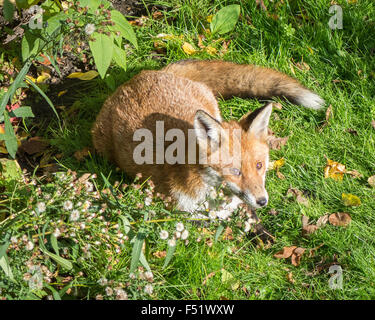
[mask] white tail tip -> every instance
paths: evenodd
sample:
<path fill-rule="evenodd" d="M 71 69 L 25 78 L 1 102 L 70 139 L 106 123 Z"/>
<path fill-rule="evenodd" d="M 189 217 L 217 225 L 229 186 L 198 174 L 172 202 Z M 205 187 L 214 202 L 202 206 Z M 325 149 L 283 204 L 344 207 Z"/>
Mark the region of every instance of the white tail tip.
<path fill-rule="evenodd" d="M 296 102 L 301 105 L 305 107 L 317 110 L 322 108 L 324 106 L 325 102 L 320 96 L 308 90 L 305 90 L 300 93 L 300 95 L 296 98 Z"/>

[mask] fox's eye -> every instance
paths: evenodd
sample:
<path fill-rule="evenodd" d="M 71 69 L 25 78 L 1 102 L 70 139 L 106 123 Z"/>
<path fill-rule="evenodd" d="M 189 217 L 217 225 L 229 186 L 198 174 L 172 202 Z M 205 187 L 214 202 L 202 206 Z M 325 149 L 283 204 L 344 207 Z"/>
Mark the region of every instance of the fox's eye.
<path fill-rule="evenodd" d="M 263 163 L 259 162 L 256 164 L 256 168 L 259 170 L 262 168 L 262 164 Z"/>
<path fill-rule="evenodd" d="M 235 168 L 231 168 L 230 170 L 231 174 L 238 176 L 241 175 L 241 171 L 239 169 Z"/>

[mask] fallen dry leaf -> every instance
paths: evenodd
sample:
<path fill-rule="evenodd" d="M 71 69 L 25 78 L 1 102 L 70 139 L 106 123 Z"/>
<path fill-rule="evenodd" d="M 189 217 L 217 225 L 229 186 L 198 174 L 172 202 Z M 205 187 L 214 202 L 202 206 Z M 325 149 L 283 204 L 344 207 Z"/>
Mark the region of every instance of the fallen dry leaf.
<path fill-rule="evenodd" d="M 345 130 L 347 132 L 356 136 L 358 136 L 358 134 L 357 130 L 356 130 L 352 128 L 349 128 Z"/>
<path fill-rule="evenodd" d="M 318 228 L 319 228 L 325 225 L 328 221 L 328 214 L 327 214 L 323 216 L 322 216 L 318 219 L 316 224 Z"/>
<path fill-rule="evenodd" d="M 375 188 L 375 175 L 374 175 L 370 177 L 369 176 L 368 181 L 369 185 Z"/>
<path fill-rule="evenodd" d="M 79 161 L 81 161 L 87 156 L 90 154 L 90 148 L 86 147 L 85 147 L 81 150 L 79 150 L 74 153 L 74 157 Z"/>
<path fill-rule="evenodd" d="M 234 239 L 232 229 L 229 227 L 227 227 L 224 232 L 223 235 L 223 240 L 232 240 Z"/>
<path fill-rule="evenodd" d="M 294 266 L 299 266 L 302 256 L 304 253 L 306 249 L 305 248 L 297 247 L 293 252 L 292 256 L 291 261 Z"/>
<path fill-rule="evenodd" d="M 352 194 L 347 194 L 343 193 L 342 196 L 342 200 L 344 205 L 347 206 L 358 206 L 362 203 L 361 202 L 360 198 Z"/>
<path fill-rule="evenodd" d="M 205 49 L 206 52 L 210 55 L 216 55 L 217 53 L 217 49 L 213 47 L 209 46 L 208 45 Z"/>
<path fill-rule="evenodd" d="M 154 256 L 159 259 L 167 257 L 166 256 L 166 251 L 157 251 L 153 253 Z"/>
<path fill-rule="evenodd" d="M 27 154 L 31 155 L 42 152 L 48 148 L 49 144 L 47 141 L 40 137 L 33 137 L 23 142 L 22 143 L 20 149 L 27 153 Z"/>
<path fill-rule="evenodd" d="M 286 277 L 288 281 L 289 282 L 293 284 L 295 283 L 295 279 L 294 281 L 292 272 L 288 272 L 286 276 Z"/>
<path fill-rule="evenodd" d="M 298 247 L 294 246 L 290 246 L 292 247 L 284 247 L 283 250 L 280 251 L 274 254 L 274 257 L 280 259 L 285 259 L 290 257 L 293 253 L 293 251 Z"/>
<path fill-rule="evenodd" d="M 363 176 L 361 173 L 356 170 L 353 170 L 345 172 L 353 177 L 351 178 L 362 178 Z"/>
<path fill-rule="evenodd" d="M 342 164 L 334 161 L 327 158 L 327 164 L 324 170 L 324 177 L 327 178 L 331 178 L 337 181 L 339 180 L 343 180 L 343 176 L 346 171 L 345 165 Z"/>
<path fill-rule="evenodd" d="M 273 108 L 277 109 L 278 110 L 282 110 L 283 107 L 281 103 L 278 102 L 273 104 Z"/>
<path fill-rule="evenodd" d="M 340 213 L 335 213 L 330 215 L 329 217 L 329 221 L 332 225 L 337 226 L 344 226 L 344 227 L 350 224 L 351 220 L 351 218 L 349 214 L 344 212 L 338 212 Z"/>
<path fill-rule="evenodd" d="M 289 188 L 287 191 L 287 196 L 291 195 L 295 197 L 297 202 L 302 204 L 306 206 L 309 206 L 309 202 L 307 198 L 304 197 L 303 192 L 295 188 Z"/>
<path fill-rule="evenodd" d="M 76 78 L 81 80 L 85 80 L 86 81 L 91 80 L 97 77 L 99 74 L 98 72 L 94 70 L 90 70 L 90 71 L 84 73 L 80 72 L 74 72 L 67 76 L 67 78 L 72 79 L 72 78 Z"/>
<path fill-rule="evenodd" d="M 313 233 L 318 229 L 317 225 L 309 224 L 308 225 L 309 219 L 308 217 L 303 215 L 302 218 L 302 236 L 305 237 Z"/>
<path fill-rule="evenodd" d="M 190 55 L 194 55 L 192 54 L 196 53 L 196 50 L 190 43 L 186 42 L 182 45 L 182 48 L 183 50 L 186 54 Z"/>
<path fill-rule="evenodd" d="M 281 138 L 273 135 L 272 135 L 268 137 L 267 141 L 271 150 L 280 150 L 287 142 L 289 138 L 289 136 Z"/>
<path fill-rule="evenodd" d="M 322 132 L 323 129 L 328 125 L 329 121 L 329 119 L 333 116 L 332 105 L 329 105 L 329 106 L 326 111 L 325 116 L 326 114 L 325 120 L 322 126 L 320 127 L 318 131 L 321 132 Z"/>
<path fill-rule="evenodd" d="M 209 279 L 215 275 L 216 274 L 215 270 L 214 272 L 209 273 L 205 278 L 202 283 L 203 286 L 207 284 L 208 279 Z"/>

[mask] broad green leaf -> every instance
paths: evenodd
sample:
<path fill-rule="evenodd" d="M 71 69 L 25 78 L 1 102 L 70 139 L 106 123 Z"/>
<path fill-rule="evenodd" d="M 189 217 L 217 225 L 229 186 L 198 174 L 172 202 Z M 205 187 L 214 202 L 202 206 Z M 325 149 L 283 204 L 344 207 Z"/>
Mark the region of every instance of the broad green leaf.
<path fill-rule="evenodd" d="M 125 50 L 122 49 L 116 45 L 115 44 L 113 54 L 113 58 L 114 62 L 118 65 L 123 69 L 126 70 L 126 54 Z"/>
<path fill-rule="evenodd" d="M 98 8 L 101 3 L 101 0 L 81 0 L 80 3 L 80 7 L 88 7 L 90 12 L 94 12 Z"/>
<path fill-rule="evenodd" d="M 58 254 L 59 256 L 59 249 L 57 241 L 57 238 L 53 235 L 55 234 L 51 234 L 50 239 L 52 248 L 53 248 L 57 256 Z"/>
<path fill-rule="evenodd" d="M 23 106 L 9 112 L 10 117 L 18 117 L 22 118 L 29 117 L 34 117 L 34 115 L 32 111 L 31 107 L 25 106 Z"/>
<path fill-rule="evenodd" d="M 141 231 L 136 235 L 135 239 L 132 252 L 131 260 L 130 273 L 134 272 L 139 262 L 142 250 L 142 248 L 145 238 L 145 234 Z"/>
<path fill-rule="evenodd" d="M 22 58 L 24 62 L 30 57 L 38 52 L 40 45 L 40 38 L 39 38 L 35 36 L 30 32 L 28 31 L 27 30 L 22 38 L 21 44 Z"/>
<path fill-rule="evenodd" d="M 72 263 L 68 260 L 61 257 L 48 251 L 45 247 L 41 240 L 39 242 L 40 250 L 48 256 L 54 260 L 63 267 L 67 269 L 67 270 L 71 270 L 73 267 Z"/>
<path fill-rule="evenodd" d="M 14 159 L 18 148 L 17 139 L 14 132 L 12 125 L 10 121 L 9 115 L 7 111 L 4 111 L 4 118 L 5 136 L 4 134 L 6 148 L 9 154 Z"/>
<path fill-rule="evenodd" d="M 217 33 L 222 34 L 229 32 L 233 30 L 239 18 L 240 12 L 240 5 L 230 5 L 223 8 L 216 13 L 213 18 L 210 24 L 210 29 L 213 34 Z"/>
<path fill-rule="evenodd" d="M 40 1 L 38 0 L 16 0 L 16 4 L 17 8 L 26 9 L 30 8 L 33 5 L 38 3 Z"/>
<path fill-rule="evenodd" d="M 51 17 L 47 20 L 47 24 L 48 24 L 45 30 L 48 35 L 52 35 L 54 32 L 60 28 L 61 28 L 62 23 L 64 23 L 67 15 L 62 12 L 59 13 Z"/>
<path fill-rule="evenodd" d="M 19 165 L 16 160 L 10 160 L 5 158 L 1 158 L 3 159 L 0 159 L 0 163 L 2 168 L 1 173 L 3 179 L 8 180 L 20 180 L 22 177 L 22 171 Z"/>
<path fill-rule="evenodd" d="M 105 78 L 105 81 L 109 89 L 113 91 L 116 89 L 116 84 L 115 80 L 113 76 L 109 74 L 107 74 Z"/>
<path fill-rule="evenodd" d="M 96 66 L 101 77 L 104 79 L 107 70 L 110 65 L 112 58 L 114 45 L 113 38 L 102 33 L 97 33 L 93 33 L 93 37 L 96 41 L 90 41 L 89 44 L 91 51 L 93 55 Z"/>
<path fill-rule="evenodd" d="M 151 269 L 143 252 L 141 250 L 141 253 L 139 259 L 139 260 L 141 263 L 146 269 L 146 270 L 151 272 Z"/>
<path fill-rule="evenodd" d="M 61 297 L 59 292 L 54 288 L 50 285 L 46 283 L 43 285 L 47 288 L 51 290 L 54 300 L 61 300 Z"/>
<path fill-rule="evenodd" d="M 130 221 L 124 216 L 120 216 L 120 220 L 121 219 L 124 226 L 124 230 L 125 234 L 128 234 L 131 228 Z"/>
<path fill-rule="evenodd" d="M 9 241 L 8 243 L 6 243 L 0 247 L 0 266 L 8 278 L 12 280 L 13 281 L 15 281 L 14 278 L 12 271 L 9 264 L 9 260 L 6 254 L 6 251 L 9 245 Z"/>
<path fill-rule="evenodd" d="M 138 49 L 138 45 L 137 41 L 136 36 L 132 27 L 128 21 L 126 19 L 122 13 L 116 10 L 112 10 L 111 13 L 111 19 L 115 24 L 114 26 L 110 26 L 109 29 L 112 31 L 120 31 L 121 35 L 127 40 L 133 44 Z"/>
<path fill-rule="evenodd" d="M 4 0 L 3 5 L 3 15 L 5 20 L 11 22 L 13 20 L 13 16 L 15 9 L 13 4 L 8 0 Z"/>
<path fill-rule="evenodd" d="M 171 260 L 176 249 L 176 245 L 174 246 L 168 246 L 168 248 L 165 261 L 163 267 L 163 268 L 167 267 L 167 266 Z"/>

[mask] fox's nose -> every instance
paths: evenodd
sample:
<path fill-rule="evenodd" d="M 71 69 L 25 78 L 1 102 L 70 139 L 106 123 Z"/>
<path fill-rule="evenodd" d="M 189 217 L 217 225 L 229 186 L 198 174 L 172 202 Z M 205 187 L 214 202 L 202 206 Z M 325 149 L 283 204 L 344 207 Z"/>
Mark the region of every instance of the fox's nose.
<path fill-rule="evenodd" d="M 259 197 L 256 201 L 256 202 L 258 205 L 263 207 L 264 206 L 267 204 L 267 199 L 264 197 L 260 198 Z"/>

